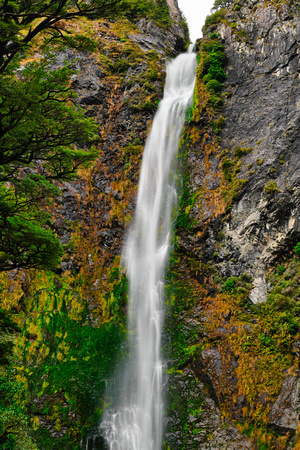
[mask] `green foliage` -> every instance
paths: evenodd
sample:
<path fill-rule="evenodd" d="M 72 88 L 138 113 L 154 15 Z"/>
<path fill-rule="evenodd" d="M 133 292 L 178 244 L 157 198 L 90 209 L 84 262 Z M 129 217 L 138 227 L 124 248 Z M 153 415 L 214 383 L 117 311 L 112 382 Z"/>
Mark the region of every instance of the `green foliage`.
<path fill-rule="evenodd" d="M 82 110 L 74 105 L 74 93 L 69 86 L 70 75 L 74 73 L 68 66 L 55 70 L 49 71 L 49 59 L 44 58 L 41 62 L 35 62 L 25 65 L 20 77 L 10 76 L 2 77 L 0 85 L 0 118 L 2 127 L 0 138 L 1 157 L 0 162 L 0 181 L 10 181 L 15 178 L 19 179 L 19 169 L 42 166 L 47 172 L 46 179 L 72 179 L 77 168 L 83 166 L 88 167 L 96 155 L 95 149 L 85 150 L 76 148 L 74 143 L 80 141 L 83 145 L 89 143 L 94 136 L 97 128 L 92 120 L 85 118 Z"/>
<path fill-rule="evenodd" d="M 19 327 L 5 311 L 0 307 L 0 365 L 3 369 L 3 366 L 8 366 L 12 357 L 13 344 L 16 333 L 19 331 Z"/>
<path fill-rule="evenodd" d="M 292 260 L 284 266 L 278 265 L 276 271 L 271 272 L 266 279 L 272 288 L 268 291 L 268 297 L 267 302 L 253 307 L 253 312 L 264 322 L 261 326 L 263 330 L 258 337 L 259 343 L 263 350 L 267 352 L 272 352 L 280 358 L 286 357 L 292 351 L 293 343 L 293 337 L 299 332 L 300 322 L 300 306 L 298 300 L 300 293 L 300 286 L 299 282 L 300 270 L 300 264 L 298 260 Z"/>
<path fill-rule="evenodd" d="M 221 83 L 215 79 L 210 79 L 206 85 L 208 92 L 212 93 L 213 94 L 221 92 L 222 88 L 222 83 Z"/>
<path fill-rule="evenodd" d="M 10 369 L 5 372 L 0 373 L 0 448 L 3 450 L 16 450 L 20 449 L 25 450 L 37 450 L 37 448 L 30 437 L 29 433 L 30 429 L 29 419 L 27 415 L 25 407 L 20 405 L 18 402 L 24 395 L 24 387 L 21 383 L 16 381 L 14 372 Z"/>
<path fill-rule="evenodd" d="M 40 208 L 61 192 L 50 180 L 69 180 L 75 177 L 78 168 L 89 167 L 97 155 L 97 150 L 90 146 L 97 130 L 96 124 L 90 119 L 86 118 L 83 111 L 73 103 L 75 95 L 69 86 L 70 75 L 74 72 L 67 66 L 56 70 L 49 70 L 50 60 L 43 60 L 25 65 L 19 76 L 5 74 L 0 80 L 0 121 L 1 125 L 0 140 L 0 270 L 7 270 L 20 267 L 31 267 L 52 268 L 57 266 L 63 253 L 62 247 L 50 228 L 51 224 L 50 217 Z M 75 142 L 80 142 L 80 146 L 86 148 L 78 148 Z M 41 173 L 32 173 L 34 169 Z"/>
<path fill-rule="evenodd" d="M 16 380 L 16 373 L 12 367 L 13 359 L 13 345 L 17 334 L 20 330 L 18 326 L 4 310 L 0 308 L 0 448 L 10 450 L 16 449 L 32 450 L 36 449 L 28 434 L 30 428 L 29 419 L 27 415 L 25 407 L 20 404 L 25 399 L 25 390 L 23 384 Z"/>
<path fill-rule="evenodd" d="M 234 150 L 234 157 L 235 155 L 238 159 L 239 158 L 251 152 L 254 149 L 251 147 L 247 147 L 249 148 L 237 146 Z"/>
<path fill-rule="evenodd" d="M 222 21 L 224 18 L 226 11 L 224 8 L 221 8 L 221 9 L 210 15 L 206 17 L 204 27 L 203 25 L 202 31 L 204 35 L 206 31 L 207 31 L 207 29 L 213 25 L 215 25 Z"/>
<path fill-rule="evenodd" d="M 215 133 L 218 134 L 221 132 L 225 125 L 225 118 L 222 114 L 216 121 L 212 120 L 210 121 L 210 125 Z"/>
<path fill-rule="evenodd" d="M 128 72 L 127 71 L 131 64 L 128 61 L 128 60 L 121 58 L 119 58 L 116 62 L 113 68 L 114 73 L 115 72 L 122 73 Z"/>
<path fill-rule="evenodd" d="M 277 274 L 280 275 L 281 275 L 285 272 L 286 268 L 284 266 L 280 265 L 278 265 L 277 268 Z"/>
<path fill-rule="evenodd" d="M 128 290 L 128 280 L 125 274 L 121 271 L 119 267 L 112 269 L 110 275 L 109 280 L 112 284 L 112 289 L 105 297 L 108 303 L 111 316 L 118 317 L 127 304 Z"/>
<path fill-rule="evenodd" d="M 38 35 L 43 33 L 48 35 L 48 41 L 59 36 L 63 39 L 68 36 L 68 29 L 63 30 L 58 26 L 58 22 L 62 20 L 71 20 L 77 17 L 87 17 L 91 18 L 112 17 L 119 15 L 130 7 L 130 3 L 124 0 L 84 0 L 79 3 L 68 0 L 55 1 L 37 0 L 33 2 L 19 0 L 13 1 L 0 0 L 0 38 L 1 42 L 0 55 L 0 72 L 4 72 L 10 63 L 16 59 L 20 53 L 20 51 L 24 51 L 34 38 Z"/>
<path fill-rule="evenodd" d="M 158 1 L 150 0 L 129 0 L 129 8 L 126 13 L 126 17 L 127 17 L 131 20 L 135 21 L 143 17 L 147 17 L 154 20 L 158 24 L 164 28 L 168 29 L 171 23 L 170 17 L 169 10 L 166 0 L 156 0 Z"/>
<path fill-rule="evenodd" d="M 87 36 L 81 35 L 83 34 L 65 35 L 62 40 L 61 36 L 61 32 L 56 32 L 58 33 L 53 32 L 51 43 L 54 47 L 54 44 L 58 44 L 58 49 L 71 48 L 75 49 L 79 51 L 84 51 L 95 52 L 97 48 L 97 44 L 94 40 Z M 46 42 L 46 49 L 47 47 L 47 40 Z"/>
<path fill-rule="evenodd" d="M 237 4 L 235 5 L 233 10 L 236 11 L 240 11 L 241 7 Z"/>
<path fill-rule="evenodd" d="M 238 179 L 237 176 L 240 170 L 242 163 L 239 159 L 249 153 L 252 149 L 251 147 L 247 148 L 238 146 L 233 151 L 235 158 L 231 158 L 227 156 L 228 152 L 228 149 L 223 149 L 220 155 L 221 163 L 221 167 L 224 177 L 228 184 L 223 191 L 222 196 L 227 200 L 227 206 L 226 211 L 230 213 L 232 206 L 232 202 L 236 199 L 244 185 L 247 183 L 247 180 L 242 179 Z"/>
<path fill-rule="evenodd" d="M 294 248 L 294 251 L 296 255 L 300 255 L 300 242 L 298 242 Z"/>
<path fill-rule="evenodd" d="M 226 291 L 231 292 L 235 286 L 235 281 L 236 281 L 234 277 L 231 277 L 227 279 L 224 285 L 223 289 Z"/>
<path fill-rule="evenodd" d="M 224 104 L 224 100 L 217 95 L 211 95 L 210 99 L 208 101 L 208 106 L 212 107 L 214 109 L 218 110 L 222 108 Z"/>
<path fill-rule="evenodd" d="M 280 192 L 280 191 L 277 185 L 276 181 L 270 180 L 264 188 L 264 190 L 267 194 L 272 195 L 273 195 L 278 192 Z"/>
<path fill-rule="evenodd" d="M 223 8 L 227 9 L 230 5 L 234 3 L 234 0 L 215 0 L 213 5 L 212 10 L 217 10 L 221 8 Z"/>
<path fill-rule="evenodd" d="M 190 214 L 191 210 L 195 204 L 198 194 L 197 192 L 191 193 L 189 186 L 189 174 L 187 170 L 183 170 L 182 176 L 178 187 L 179 195 L 179 204 L 175 222 L 175 230 L 182 228 L 189 230 L 194 226 L 194 220 L 191 219 Z M 178 158 L 181 165 L 185 164 L 184 163 L 184 155 L 182 151 Z"/>
<path fill-rule="evenodd" d="M 234 167 L 235 163 L 234 161 L 227 157 L 222 161 L 221 166 L 224 176 L 224 177 L 228 182 L 232 181 L 232 170 L 230 170 Z"/>
<path fill-rule="evenodd" d="M 203 81 L 206 83 L 211 80 L 216 80 L 221 83 L 224 82 L 227 77 L 225 72 L 222 68 L 227 59 L 225 53 L 220 49 L 217 50 L 213 47 L 209 52 L 207 56 L 203 59 L 202 72 Z"/>
<path fill-rule="evenodd" d="M 107 300 L 116 312 L 113 320 L 101 324 L 99 328 L 91 325 L 89 321 L 90 315 L 86 301 L 79 294 L 76 282 L 71 292 L 68 284 L 62 278 L 48 274 L 49 283 L 45 284 L 39 283 L 43 288 L 34 293 L 34 297 L 27 299 L 32 309 L 27 315 L 22 334 L 17 343 L 17 350 L 21 352 L 23 359 L 22 375 L 28 387 L 27 396 L 30 415 L 35 418 L 34 437 L 39 448 L 49 449 L 66 448 L 79 440 L 90 427 L 95 425 L 99 417 L 99 409 L 103 408 L 106 380 L 111 376 L 117 359 L 123 356 L 119 354 L 120 346 L 124 339 L 124 327 L 122 323 L 124 319 L 124 311 L 116 311 L 115 301 L 123 298 L 126 287 L 126 281 L 118 268 L 113 268 L 108 276 L 112 289 L 111 298 Z M 66 432 L 54 439 L 48 429 L 54 431 L 63 427 Z M 32 401 L 33 397 L 40 401 Z M 123 348 L 123 354 L 127 351 Z"/>
<path fill-rule="evenodd" d="M 223 107 L 224 101 L 220 94 L 222 88 L 222 84 L 225 80 L 227 76 L 223 68 L 223 67 L 227 60 L 226 54 L 224 52 L 224 47 L 215 36 L 217 36 L 215 32 L 210 35 L 213 37 L 208 40 L 203 40 L 201 44 L 200 54 L 201 58 L 200 72 L 200 76 L 205 84 L 210 96 L 207 105 L 217 110 Z"/>
<path fill-rule="evenodd" d="M 59 241 L 55 236 L 50 229 L 43 229 L 43 222 L 32 223 L 37 218 L 32 214 L 27 214 L 22 212 L 20 216 L 0 218 L 0 236 L 1 240 L 0 249 L 0 271 L 9 270 L 13 268 L 39 267 L 45 269 L 53 269 L 58 265 L 63 254 L 63 248 Z"/>
<path fill-rule="evenodd" d="M 239 300 L 239 304 L 242 306 L 246 304 L 248 299 L 249 293 L 252 288 L 252 278 L 250 274 L 245 273 L 238 277 L 230 277 L 226 279 L 225 283 L 222 284 L 221 288 L 222 292 L 233 294 Z"/>

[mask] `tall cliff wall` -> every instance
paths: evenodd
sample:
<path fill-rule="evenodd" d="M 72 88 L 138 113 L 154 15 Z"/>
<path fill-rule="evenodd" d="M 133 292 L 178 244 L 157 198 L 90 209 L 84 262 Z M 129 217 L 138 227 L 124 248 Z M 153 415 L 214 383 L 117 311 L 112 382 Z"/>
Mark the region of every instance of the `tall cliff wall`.
<path fill-rule="evenodd" d="M 39 449 L 71 449 L 80 447 L 80 443 L 90 428 L 98 423 L 104 404 L 105 385 L 112 373 L 117 359 L 125 353 L 124 342 L 127 301 L 127 279 L 120 267 L 122 244 L 127 227 L 133 215 L 139 171 L 144 144 L 158 103 L 162 96 L 167 60 L 187 48 L 188 39 L 187 28 L 179 13 L 176 0 L 171 2 L 171 12 L 164 0 L 156 3 L 156 9 L 147 10 L 147 2 L 133 2 L 134 6 L 126 18 L 115 20 L 89 20 L 82 18 L 66 25 L 70 31 L 87 37 L 92 43 L 92 51 L 81 51 L 59 43 L 54 49 L 57 57 L 56 65 L 70 64 L 77 72 L 70 81 L 78 94 L 77 103 L 99 124 L 98 159 L 90 170 L 82 171 L 77 181 L 60 184 L 61 195 L 51 208 L 54 229 L 66 249 L 61 266 L 56 273 L 33 270 L 18 270 L 1 274 L 1 307 L 10 318 L 20 326 L 20 330 L 9 338 L 2 334 L 2 315 L 0 329 L 0 339 L 14 341 L 15 357 L 12 362 L 14 375 L 23 385 L 19 395 L 22 405 L 26 404 L 32 427 L 33 439 Z M 19 426 L 23 438 L 28 431 L 23 421 Z M 39 58 L 37 41 L 34 57 Z"/>
<path fill-rule="evenodd" d="M 199 63 L 194 104 L 188 114 L 178 162 L 182 174 L 177 182 L 181 197 L 166 284 L 167 313 L 164 340 L 164 350 L 168 365 L 168 407 L 165 424 L 165 449 L 249 449 L 298 448 L 300 320 L 299 298 L 300 262 L 294 248 L 300 240 L 299 217 L 299 102 L 298 63 L 300 24 L 297 5 L 288 2 L 240 0 L 226 11 L 221 9 L 207 25 L 204 38 L 198 42 Z M 93 168 L 82 173 L 79 180 L 61 185 L 62 194 L 52 209 L 54 227 L 67 251 L 58 272 L 18 271 L 1 275 L 1 306 L 21 328 L 15 342 L 16 354 L 15 373 L 25 384 L 22 398 L 32 419 L 34 437 L 38 448 L 79 448 L 85 434 L 99 421 L 104 405 L 105 384 L 112 372 L 116 359 L 126 353 L 124 342 L 127 301 L 127 279 L 120 267 L 120 256 L 126 228 L 133 215 L 138 177 L 144 143 L 163 89 L 166 60 L 187 48 L 187 34 L 175 0 L 168 0 L 170 15 L 161 22 L 141 16 L 119 21 L 83 21 L 73 24 L 74 30 L 92 38 L 97 45 L 92 53 L 66 48 L 57 48 L 57 64 L 71 63 L 78 72 L 71 81 L 78 94 L 78 102 L 99 124 L 99 156 Z M 98 447 L 104 446 L 101 436 L 96 436 Z"/>
<path fill-rule="evenodd" d="M 186 158 L 185 182 L 189 188 L 182 206 L 173 260 L 168 277 L 174 286 L 174 278 L 180 287 L 181 309 L 174 307 L 176 324 L 187 340 L 186 355 L 179 354 L 171 371 L 172 386 L 177 386 L 176 395 L 170 387 L 170 394 L 175 406 L 170 411 L 169 439 L 171 448 L 183 448 L 175 442 L 184 442 L 187 448 L 298 448 L 299 380 L 298 374 L 299 318 L 299 259 L 296 245 L 300 238 L 299 209 L 299 13 L 298 6 L 290 2 L 250 1 L 238 1 L 226 11 L 221 9 L 207 20 L 204 38 L 197 43 L 201 58 L 198 70 L 195 104 L 183 142 Z M 189 414 L 180 416 L 176 411 L 183 403 Z M 181 336 L 174 331 L 174 350 Z M 184 280 L 182 273 L 188 274 L 189 281 Z M 186 427 L 178 431 L 183 420 Z M 182 213 L 188 216 L 182 224 Z"/>

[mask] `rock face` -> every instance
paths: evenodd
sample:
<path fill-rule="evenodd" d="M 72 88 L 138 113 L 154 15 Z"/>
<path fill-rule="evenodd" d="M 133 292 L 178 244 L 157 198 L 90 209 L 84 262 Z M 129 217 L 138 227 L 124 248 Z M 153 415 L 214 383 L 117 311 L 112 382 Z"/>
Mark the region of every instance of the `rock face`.
<path fill-rule="evenodd" d="M 164 348 L 168 373 L 164 449 L 298 449 L 300 322 L 300 263 L 293 250 L 300 237 L 299 208 L 300 171 L 299 148 L 300 100 L 299 76 L 300 20 L 296 3 L 241 0 L 205 32 L 204 42 L 218 39 L 227 57 L 221 102 L 214 108 L 209 102 L 212 96 L 201 78 L 201 58 L 196 95 L 198 106 L 186 128 L 182 141 L 183 152 L 181 195 L 174 247 L 166 277 L 167 312 Z M 99 123 L 99 157 L 92 168 L 75 181 L 61 185 L 62 194 L 52 209 L 54 228 L 67 250 L 58 273 L 48 274 L 31 271 L 15 273 L 1 279 L 7 290 L 0 293 L 25 329 L 16 344 L 21 361 L 20 376 L 28 384 L 30 413 L 35 419 L 35 435 L 40 448 L 73 448 L 77 445 L 104 448 L 103 439 L 94 427 L 104 406 L 104 389 L 116 358 L 127 352 L 122 340 L 127 305 L 127 280 L 120 267 L 120 257 L 126 228 L 133 215 L 142 151 L 157 104 L 162 95 L 166 60 L 186 48 L 187 39 L 176 0 L 168 0 L 172 21 L 169 30 L 146 18 L 139 18 L 136 23 L 97 21 L 91 25 L 98 50 L 92 53 L 66 49 L 57 54 L 57 64 L 70 63 L 77 71 L 71 82 L 78 95 L 78 104 Z M 224 161 L 231 166 L 230 180 L 226 179 Z"/>
<path fill-rule="evenodd" d="M 72 86 L 78 94 L 77 104 L 98 123 L 98 158 L 89 170 L 81 171 L 78 180 L 61 184 L 61 195 L 53 204 L 51 211 L 53 228 L 65 246 L 66 251 L 61 266 L 56 273 L 42 273 L 38 271 L 16 271 L 8 276 L 1 274 L 1 285 L 8 288 L 1 291 L 1 302 L 22 326 L 22 333 L 16 343 L 16 351 L 21 359 L 18 375 L 28 387 L 28 411 L 34 422 L 34 433 L 38 448 L 49 449 L 59 448 L 69 449 L 84 445 L 84 438 L 99 421 L 100 412 L 103 408 L 105 385 L 110 377 L 117 359 L 127 352 L 123 343 L 127 305 L 127 279 L 120 266 L 123 239 L 133 214 L 142 152 L 152 119 L 163 91 L 166 61 L 187 48 L 187 31 L 181 24 L 176 2 L 172 2 L 172 15 L 169 26 L 161 23 L 159 18 L 151 20 L 139 13 L 136 20 L 94 21 L 81 20 L 70 24 L 70 28 L 92 39 L 95 45 L 95 51 L 82 51 L 67 48 L 56 52 L 58 66 L 69 63 L 76 72 L 71 79 Z M 104 440 L 93 434 L 98 449 Z M 166 14 L 167 3 L 159 2 Z"/>
<path fill-rule="evenodd" d="M 227 83 L 232 89 L 232 96 L 224 110 L 227 120 L 222 136 L 222 147 L 231 149 L 241 144 L 254 149 L 244 160 L 239 177 L 249 179 L 240 200 L 234 205 L 226 233 L 239 254 L 238 263 L 239 271 L 248 270 L 252 264 L 255 286 L 251 297 L 254 302 L 266 300 L 266 285 L 264 281 L 264 270 L 280 253 L 284 254 L 290 244 L 299 240 L 300 227 L 299 220 L 299 181 L 300 177 L 299 156 L 299 122 L 300 118 L 299 99 L 299 54 L 300 24 L 297 18 L 292 17 L 287 5 L 283 5 L 279 11 L 272 7 L 253 3 L 242 7 L 232 20 L 237 19 L 237 31 L 241 30 L 244 36 L 240 42 L 231 28 L 223 24 L 217 29 L 224 41 L 228 58 Z M 278 191 L 270 198 L 263 189 L 271 181 L 277 184 Z"/>
<path fill-rule="evenodd" d="M 190 227 L 180 228 L 178 234 L 179 253 L 194 283 L 207 290 L 197 295 L 203 324 L 195 341 L 199 348 L 190 361 L 194 374 L 205 385 L 206 394 L 239 430 L 248 434 L 251 440 L 246 443 L 237 438 L 232 448 L 283 448 L 297 448 L 298 418 L 299 414 L 297 344 L 299 325 L 298 314 L 295 309 L 299 301 L 299 262 L 292 249 L 300 239 L 299 215 L 300 211 L 299 106 L 299 66 L 300 20 L 297 8 L 287 2 L 249 1 L 239 2 L 206 31 L 204 38 L 207 48 L 216 36 L 223 46 L 227 59 L 224 69 L 227 77 L 223 84 L 222 97 L 225 105 L 211 108 L 209 98 L 199 68 L 198 98 L 202 96 L 200 114 L 194 114 L 187 131 L 189 138 L 187 149 L 188 182 L 192 200 L 189 207 L 191 223 Z M 295 329 L 286 331 L 292 345 L 282 346 L 285 326 L 278 317 L 283 315 L 295 318 Z M 203 42 L 198 42 L 204 61 L 201 67 L 206 64 Z M 293 288 L 287 281 L 293 266 Z M 212 443 L 212 448 L 223 448 L 224 443 Z M 225 171 L 228 166 L 232 167 L 229 178 Z M 273 379 L 266 374 L 270 371 L 274 374 Z M 178 323 L 186 323 L 182 317 Z M 194 448 L 191 443 L 185 448 Z"/>

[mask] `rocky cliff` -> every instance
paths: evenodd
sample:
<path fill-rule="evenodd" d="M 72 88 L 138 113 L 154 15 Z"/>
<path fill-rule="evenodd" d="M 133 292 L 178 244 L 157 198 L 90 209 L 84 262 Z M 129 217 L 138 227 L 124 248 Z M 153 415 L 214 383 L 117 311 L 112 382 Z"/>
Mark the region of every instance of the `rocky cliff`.
<path fill-rule="evenodd" d="M 53 228 L 65 247 L 65 255 L 57 273 L 34 270 L 17 270 L 1 274 L 1 306 L 9 317 L 20 326 L 19 332 L 8 336 L 0 331 L 1 343 L 14 340 L 15 356 L 13 373 L 23 386 L 19 395 L 22 405 L 26 404 L 32 427 L 33 438 L 38 448 L 79 448 L 82 440 L 90 428 L 98 424 L 104 405 L 105 385 L 112 373 L 117 359 L 122 358 L 121 346 L 124 340 L 127 302 L 127 279 L 120 267 L 122 243 L 127 226 L 133 215 L 139 171 L 144 144 L 163 90 L 167 60 L 186 49 L 188 42 L 188 31 L 174 0 L 169 5 L 163 0 L 155 3 L 150 11 L 146 2 L 135 2 L 126 17 L 116 20 L 89 20 L 82 18 L 67 24 L 70 32 L 85 37 L 91 48 L 83 50 L 58 43 L 54 48 L 56 55 L 56 65 L 70 64 L 76 72 L 70 81 L 78 95 L 77 104 L 98 123 L 98 157 L 93 167 L 80 173 L 79 179 L 68 183 L 60 183 L 61 195 L 51 206 Z M 24 422 L 22 432 L 22 448 L 27 430 Z M 38 58 L 38 40 L 32 58 Z"/>
<path fill-rule="evenodd" d="M 197 42 L 199 63 L 194 103 L 188 114 L 178 162 L 181 172 L 178 188 L 180 195 L 172 252 L 166 278 L 166 300 L 168 309 L 164 337 L 164 350 L 168 365 L 168 406 L 165 423 L 165 449 L 269 449 L 298 448 L 300 320 L 299 201 L 299 105 L 298 64 L 300 22 L 297 3 L 288 2 L 240 0 L 226 10 L 217 11 L 207 23 L 204 38 Z M 15 338 L 17 377 L 25 383 L 22 401 L 27 404 L 37 448 L 80 448 L 89 429 L 97 424 L 103 410 L 105 385 L 116 362 L 126 351 L 124 341 L 127 301 L 127 279 L 120 267 L 120 256 L 126 228 L 133 215 L 138 177 L 144 143 L 163 89 L 166 60 L 186 48 L 188 37 L 175 0 L 168 0 L 169 13 L 153 19 L 136 13 L 132 18 L 115 21 L 82 21 L 73 23 L 74 30 L 89 36 L 95 43 L 93 51 L 57 48 L 57 64 L 71 63 L 77 72 L 71 81 L 78 94 L 78 104 L 99 123 L 99 157 L 92 169 L 83 172 L 77 181 L 61 184 L 62 195 L 51 209 L 55 230 L 67 251 L 60 268 L 55 274 L 31 270 L 2 274 L 1 306 L 23 330 Z M 100 448 L 104 444 L 97 435 L 95 444 Z M 166 2 L 156 2 L 164 8 Z"/>
<path fill-rule="evenodd" d="M 184 225 L 178 224 L 175 254 L 170 279 L 179 283 L 189 293 L 186 298 L 181 291 L 182 309 L 177 312 L 177 325 L 188 339 L 190 358 L 177 359 L 173 382 L 181 393 L 178 397 L 171 392 L 176 405 L 186 402 L 190 411 L 184 418 L 187 431 L 178 432 L 180 419 L 175 407 L 171 413 L 170 448 L 176 448 L 176 438 L 186 443 L 186 448 L 298 448 L 299 380 L 298 376 L 299 316 L 299 231 L 299 7 L 291 2 L 250 1 L 239 1 L 227 11 L 221 9 L 207 20 L 204 38 L 197 43 L 201 58 L 198 70 L 195 105 L 182 145 L 186 153 L 186 182 L 189 188 L 184 205 L 188 218 Z M 189 283 L 183 279 L 182 272 L 190 274 Z M 201 402 L 195 401 L 195 391 Z"/>

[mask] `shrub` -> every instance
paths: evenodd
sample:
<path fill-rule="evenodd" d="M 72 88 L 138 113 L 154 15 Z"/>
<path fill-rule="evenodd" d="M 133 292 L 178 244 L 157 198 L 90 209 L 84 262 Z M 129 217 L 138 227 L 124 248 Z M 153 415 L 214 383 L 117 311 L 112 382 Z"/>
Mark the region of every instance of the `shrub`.
<path fill-rule="evenodd" d="M 225 125 L 225 118 L 222 114 L 216 121 L 211 120 L 210 123 L 210 125 L 215 133 L 218 134 L 219 134 L 224 127 Z"/>
<path fill-rule="evenodd" d="M 234 161 L 233 161 L 229 158 L 225 158 L 221 165 L 224 175 L 226 175 L 231 169 L 234 165 Z"/>
<path fill-rule="evenodd" d="M 115 72 L 122 73 L 128 72 L 127 71 L 130 66 L 130 64 L 126 59 L 120 58 L 119 58 L 115 64 L 113 68 L 114 73 Z"/>
<path fill-rule="evenodd" d="M 269 194 L 275 194 L 276 192 L 280 192 L 280 191 L 277 185 L 276 181 L 269 181 L 265 187 L 264 188 L 265 191 Z"/>
<path fill-rule="evenodd" d="M 233 10 L 236 11 L 240 11 L 241 7 L 239 5 L 235 5 Z"/>
<path fill-rule="evenodd" d="M 296 255 L 300 255 L 300 242 L 298 242 L 294 248 L 294 251 Z"/>
<path fill-rule="evenodd" d="M 224 100 L 218 96 L 214 95 L 212 95 L 210 99 L 209 99 L 207 104 L 212 107 L 216 109 L 222 108 L 222 107 L 224 104 Z"/>
<path fill-rule="evenodd" d="M 281 275 L 285 272 L 286 268 L 284 266 L 280 265 L 278 265 L 277 270 L 277 274 L 280 275 Z"/>
<path fill-rule="evenodd" d="M 234 151 L 234 155 L 239 158 L 242 156 L 247 154 L 251 152 L 253 150 L 250 146 L 249 148 L 243 147 L 237 146 L 239 147 L 236 147 Z"/>
<path fill-rule="evenodd" d="M 233 277 L 229 277 L 226 281 L 224 285 L 222 287 L 223 290 L 229 292 L 231 292 L 235 286 L 236 280 L 237 279 Z"/>
<path fill-rule="evenodd" d="M 203 43 L 202 48 L 203 51 L 206 52 L 215 52 L 219 51 L 223 52 L 224 50 L 224 45 L 220 43 L 217 39 L 215 39 L 215 38 Z M 214 33 L 210 35 L 212 36 L 216 35 L 217 37 L 216 33 Z"/>
<path fill-rule="evenodd" d="M 215 10 L 216 10 L 220 8 L 228 8 L 233 2 L 234 4 L 234 0 L 215 0 L 212 9 Z"/>
<path fill-rule="evenodd" d="M 205 23 L 202 29 L 203 34 L 205 34 L 206 31 L 209 27 L 218 23 L 221 22 L 225 15 L 226 11 L 224 8 L 221 8 L 221 9 L 210 15 L 206 17 Z"/>
<path fill-rule="evenodd" d="M 213 79 L 209 81 L 208 82 L 206 86 L 208 91 L 209 92 L 214 94 L 220 92 L 222 89 L 222 84 L 218 81 L 214 79 Z"/>

